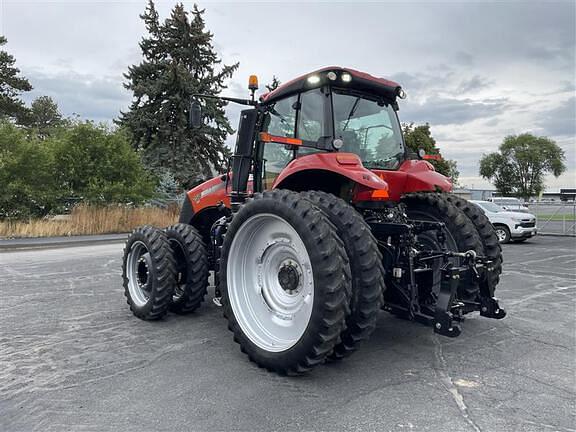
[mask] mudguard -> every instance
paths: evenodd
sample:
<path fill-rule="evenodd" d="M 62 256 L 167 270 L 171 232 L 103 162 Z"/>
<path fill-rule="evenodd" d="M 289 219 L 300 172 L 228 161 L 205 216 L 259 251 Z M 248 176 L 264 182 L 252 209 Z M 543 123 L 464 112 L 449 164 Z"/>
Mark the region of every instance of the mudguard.
<path fill-rule="evenodd" d="M 452 191 L 452 183 L 447 177 L 435 171 L 433 166 L 429 162 L 422 160 L 406 160 L 401 165 L 398 170 L 375 170 L 374 173 L 389 184 L 389 196 L 392 201 L 399 201 L 402 195 L 413 192 L 428 191 L 441 191 L 448 192 Z"/>
<path fill-rule="evenodd" d="M 325 171 L 338 174 L 347 178 L 356 183 L 372 189 L 383 189 L 388 190 L 388 183 L 373 172 L 363 167 L 360 158 L 354 153 L 327 152 L 308 155 L 295 159 L 288 164 L 274 182 L 273 189 L 281 186 L 284 181 L 293 175 L 299 173 L 306 171 Z"/>

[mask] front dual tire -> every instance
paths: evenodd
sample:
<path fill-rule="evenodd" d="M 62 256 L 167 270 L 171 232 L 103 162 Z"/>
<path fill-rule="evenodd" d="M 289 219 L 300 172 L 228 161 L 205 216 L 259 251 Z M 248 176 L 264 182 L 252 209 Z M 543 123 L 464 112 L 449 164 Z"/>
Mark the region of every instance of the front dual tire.
<path fill-rule="evenodd" d="M 128 239 L 124 250 L 123 271 L 124 292 L 131 310 L 135 316 L 144 320 L 157 320 L 165 316 L 168 311 L 180 314 L 190 313 L 197 309 L 203 301 L 207 290 L 209 273 L 206 248 L 200 235 L 194 227 L 186 224 L 175 224 L 163 230 L 149 226 L 140 227 L 133 231 Z"/>

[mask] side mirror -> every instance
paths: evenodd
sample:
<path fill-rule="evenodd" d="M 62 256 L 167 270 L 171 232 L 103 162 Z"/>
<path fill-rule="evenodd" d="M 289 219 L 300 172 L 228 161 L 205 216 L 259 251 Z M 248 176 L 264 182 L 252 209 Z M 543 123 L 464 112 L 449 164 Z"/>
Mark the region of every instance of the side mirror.
<path fill-rule="evenodd" d="M 197 100 L 193 100 L 190 104 L 189 117 L 189 127 L 195 128 L 199 128 L 202 124 L 202 109 L 201 105 Z"/>

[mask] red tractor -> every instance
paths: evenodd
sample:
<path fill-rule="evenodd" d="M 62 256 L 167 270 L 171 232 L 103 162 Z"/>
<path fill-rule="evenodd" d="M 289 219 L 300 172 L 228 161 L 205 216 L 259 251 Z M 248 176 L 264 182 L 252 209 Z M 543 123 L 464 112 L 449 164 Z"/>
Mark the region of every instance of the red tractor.
<path fill-rule="evenodd" d="M 217 98 L 250 106 L 242 111 L 235 150 L 229 171 L 188 191 L 180 216 L 180 223 L 163 230 L 145 226 L 133 232 L 126 244 L 123 271 L 125 293 L 133 313 L 141 319 L 159 319 L 169 310 L 183 314 L 198 309 L 207 292 L 209 272 L 214 271 L 216 304 L 221 305 L 235 339 L 249 358 L 260 366 L 282 374 L 300 374 L 329 359 L 340 359 L 352 353 L 373 331 L 381 308 L 401 317 L 430 325 L 439 334 L 454 338 L 461 333 L 460 323 L 467 313 L 479 311 L 482 316 L 499 319 L 506 316 L 493 294 L 502 268 L 502 251 L 493 227 L 478 207 L 450 193 L 451 181 L 434 170 L 423 154 L 412 154 L 405 146 L 397 114 L 398 99 L 406 96 L 399 84 L 348 68 L 328 67 L 292 80 L 255 100 L 256 81 L 250 78 L 251 99 Z M 201 127 L 201 100 L 212 96 L 196 95 L 190 107 L 191 127 Z"/>

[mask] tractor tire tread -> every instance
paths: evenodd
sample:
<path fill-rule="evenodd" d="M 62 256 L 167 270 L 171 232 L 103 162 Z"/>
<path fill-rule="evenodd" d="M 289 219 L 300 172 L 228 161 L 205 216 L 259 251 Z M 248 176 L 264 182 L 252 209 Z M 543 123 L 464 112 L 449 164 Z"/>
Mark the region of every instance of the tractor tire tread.
<path fill-rule="evenodd" d="M 205 298 L 207 291 L 209 274 L 208 263 L 208 255 L 201 235 L 193 226 L 183 223 L 179 223 L 168 227 L 164 230 L 169 240 L 173 238 L 179 242 L 185 250 L 184 251 L 187 269 L 187 280 L 182 295 L 172 301 L 169 308 L 173 312 L 179 314 L 185 314 L 193 312 L 200 307 Z"/>
<path fill-rule="evenodd" d="M 168 239 L 163 231 L 157 228 L 150 226 L 141 226 L 132 231 L 128 239 L 125 247 L 122 267 L 123 273 L 123 280 L 124 294 L 133 314 L 139 318 L 145 320 L 158 320 L 165 316 L 168 311 L 171 302 L 175 284 L 176 270 L 176 264 Z M 135 241 L 140 241 L 146 245 L 154 267 L 155 279 L 153 288 L 153 292 L 145 306 L 139 307 L 135 305 L 131 298 L 129 290 L 129 280 L 127 276 L 127 261 L 132 245 Z"/>
<path fill-rule="evenodd" d="M 487 277 L 490 278 L 490 283 L 495 287 L 499 282 L 502 271 L 503 258 L 501 246 L 495 231 L 494 227 L 482 210 L 472 203 L 456 195 L 446 194 L 447 200 L 455 205 L 470 219 L 476 228 L 481 238 L 486 256 L 493 260 L 492 270 L 488 272 Z M 481 285 L 487 283 L 486 278 L 480 281 Z"/>
<path fill-rule="evenodd" d="M 357 350 L 362 341 L 367 340 L 376 328 L 376 324 L 383 302 L 383 292 L 385 291 L 384 274 L 381 255 L 376 240 L 364 219 L 357 211 L 343 200 L 331 194 L 320 191 L 309 191 L 303 195 L 323 211 L 337 228 L 337 232 L 344 244 L 350 265 L 352 276 L 351 293 L 349 293 L 350 313 L 346 319 L 346 328 L 340 333 L 340 341 L 329 356 L 329 360 L 339 360 L 350 355 Z"/>

